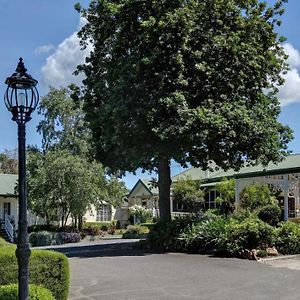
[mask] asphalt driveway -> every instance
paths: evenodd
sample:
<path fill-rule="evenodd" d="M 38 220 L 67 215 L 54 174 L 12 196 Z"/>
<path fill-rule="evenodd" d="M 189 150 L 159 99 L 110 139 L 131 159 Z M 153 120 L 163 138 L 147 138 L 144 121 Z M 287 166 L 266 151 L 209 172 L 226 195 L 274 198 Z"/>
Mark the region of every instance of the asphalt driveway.
<path fill-rule="evenodd" d="M 71 270 L 71 278 L 70 299 L 101 299 L 105 300 L 116 299 L 141 299 L 145 300 L 162 299 L 178 300 L 182 299 L 233 300 L 237 299 L 274 300 L 300 299 L 300 271 L 286 268 L 282 265 L 273 266 L 252 261 L 228 258 L 218 258 L 199 255 L 175 254 L 154 254 L 134 249 L 132 241 L 117 240 L 111 241 L 102 241 L 97 244 L 66 246 L 55 249 L 68 254 Z"/>

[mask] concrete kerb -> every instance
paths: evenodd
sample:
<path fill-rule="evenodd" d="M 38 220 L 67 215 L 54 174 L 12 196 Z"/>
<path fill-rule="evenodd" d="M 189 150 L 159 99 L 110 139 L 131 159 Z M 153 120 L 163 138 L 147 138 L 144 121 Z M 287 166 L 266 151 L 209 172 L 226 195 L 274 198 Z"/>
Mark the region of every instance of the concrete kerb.
<path fill-rule="evenodd" d="M 300 261 L 300 254 L 296 254 L 294 255 L 281 255 L 272 257 L 262 258 L 261 258 L 257 261 L 261 262 L 265 262 L 279 260 L 297 259 L 299 259 Z"/>

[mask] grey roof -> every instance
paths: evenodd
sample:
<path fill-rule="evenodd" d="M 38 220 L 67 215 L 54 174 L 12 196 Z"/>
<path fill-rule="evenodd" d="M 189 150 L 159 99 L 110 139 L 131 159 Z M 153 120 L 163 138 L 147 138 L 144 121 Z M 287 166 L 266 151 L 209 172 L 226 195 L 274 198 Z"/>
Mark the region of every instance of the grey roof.
<path fill-rule="evenodd" d="M 218 181 L 225 177 L 229 178 L 234 177 L 238 178 L 241 177 L 251 177 L 268 175 L 283 174 L 300 172 L 300 154 L 295 154 L 287 156 L 283 161 L 276 164 L 272 163 L 265 167 L 261 165 L 252 166 L 246 167 L 241 168 L 239 171 L 235 171 L 232 169 L 225 171 L 219 168 L 212 171 L 204 171 L 200 168 L 191 168 L 180 173 L 172 177 L 172 180 L 175 181 L 186 176 L 191 177 L 191 179 L 195 180 L 214 181 Z M 213 165 L 210 167 L 214 168 L 217 166 Z"/>
<path fill-rule="evenodd" d="M 153 195 L 158 195 L 159 192 L 157 184 L 154 184 L 152 180 L 146 179 L 140 179 L 140 180 L 147 188 Z"/>
<path fill-rule="evenodd" d="M 8 196 L 15 195 L 15 188 L 17 184 L 18 176 L 19 175 L 9 174 L 0 174 L 0 196 Z"/>

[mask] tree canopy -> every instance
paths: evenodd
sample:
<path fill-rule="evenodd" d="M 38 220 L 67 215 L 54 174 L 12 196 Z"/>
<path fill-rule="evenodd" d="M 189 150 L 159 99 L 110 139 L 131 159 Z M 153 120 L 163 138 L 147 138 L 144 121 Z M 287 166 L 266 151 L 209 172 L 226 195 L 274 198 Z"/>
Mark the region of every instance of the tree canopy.
<path fill-rule="evenodd" d="M 182 204 L 184 208 L 190 212 L 198 213 L 203 207 L 204 205 L 204 199 L 205 191 L 201 187 L 201 182 L 199 181 L 192 180 L 192 178 L 187 176 L 187 177 L 180 178 L 172 184 L 172 192 L 174 203 Z"/>
<path fill-rule="evenodd" d="M 17 174 L 18 172 L 18 156 L 17 149 L 12 149 L 10 150 L 6 149 L 1 153 L 0 154 L 0 173 L 13 174 Z"/>
<path fill-rule="evenodd" d="M 42 99 L 39 108 L 39 112 L 43 117 L 38 126 L 38 130 L 42 135 L 42 150 L 35 147 L 29 147 L 28 152 L 28 179 L 29 203 L 30 207 L 36 214 L 45 218 L 48 222 L 55 220 L 60 219 L 62 226 L 66 225 L 68 217 L 71 216 L 75 224 L 81 227 L 82 218 L 88 209 L 93 205 L 97 208 L 104 202 L 117 206 L 122 202 L 127 191 L 124 184 L 115 178 L 107 176 L 105 168 L 99 163 L 93 160 L 89 154 L 89 131 L 85 125 L 84 116 L 80 103 L 76 103 L 71 94 L 75 92 L 74 87 L 70 89 L 57 89 L 51 88 L 49 93 Z"/>
<path fill-rule="evenodd" d="M 146 170 L 157 170 L 159 175 L 160 207 L 161 218 L 167 220 L 170 216 L 169 200 L 170 184 L 170 159 L 174 160 L 185 167 L 188 163 L 206 169 L 212 160 L 220 167 L 238 169 L 245 164 L 264 163 L 280 160 L 286 154 L 287 144 L 291 138 L 291 130 L 277 121 L 280 111 L 279 102 L 276 95 L 279 86 L 283 81 L 281 74 L 286 71 L 285 54 L 281 45 L 282 39 L 276 32 L 283 10 L 284 0 L 279 0 L 269 6 L 265 1 L 253 0 L 186 0 L 93 0 L 87 9 L 75 6 L 88 21 L 79 34 L 83 48 L 89 43 L 93 43 L 93 50 L 85 64 L 77 68 L 86 75 L 83 91 L 84 106 L 93 136 L 92 140 L 97 159 L 111 168 L 132 171 L 140 167 Z"/>

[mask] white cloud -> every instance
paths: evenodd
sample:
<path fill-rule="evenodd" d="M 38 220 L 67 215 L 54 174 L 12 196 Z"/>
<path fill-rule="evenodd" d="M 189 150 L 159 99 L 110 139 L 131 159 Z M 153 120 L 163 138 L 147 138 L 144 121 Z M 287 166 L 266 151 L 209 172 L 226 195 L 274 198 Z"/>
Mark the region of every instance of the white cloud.
<path fill-rule="evenodd" d="M 283 46 L 286 53 L 289 57 L 288 57 L 287 61 L 289 65 L 290 69 L 287 74 L 283 75 L 285 81 L 284 85 L 279 87 L 279 92 L 278 96 L 280 100 L 281 106 L 285 106 L 291 103 L 300 102 L 300 76 L 298 68 L 300 65 L 300 55 L 299 51 L 290 44 L 286 42 Z"/>
<path fill-rule="evenodd" d="M 53 44 L 46 44 L 48 45 L 43 45 L 36 48 L 34 52 L 35 52 L 36 56 L 37 55 L 50 52 L 51 51 L 56 48 L 54 46 Z"/>
<path fill-rule="evenodd" d="M 82 74 L 74 77 L 73 73 L 78 65 L 84 63 L 86 58 L 89 54 L 92 49 L 92 45 L 89 45 L 86 49 L 82 50 L 79 43 L 79 39 L 77 36 L 77 31 L 68 37 L 55 49 L 54 53 L 47 58 L 46 63 L 41 69 L 42 75 L 42 82 L 47 86 L 53 86 L 58 88 L 67 86 L 71 83 L 81 85 L 84 75 Z M 79 29 L 84 25 L 85 21 L 83 18 L 80 18 L 78 29 Z"/>

